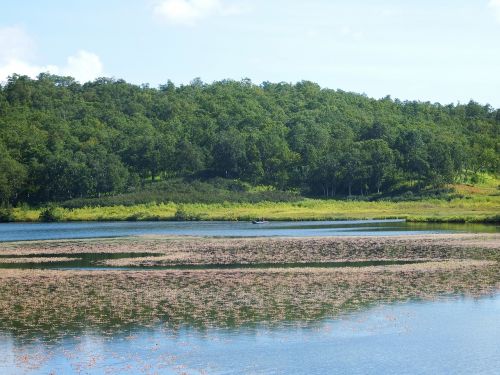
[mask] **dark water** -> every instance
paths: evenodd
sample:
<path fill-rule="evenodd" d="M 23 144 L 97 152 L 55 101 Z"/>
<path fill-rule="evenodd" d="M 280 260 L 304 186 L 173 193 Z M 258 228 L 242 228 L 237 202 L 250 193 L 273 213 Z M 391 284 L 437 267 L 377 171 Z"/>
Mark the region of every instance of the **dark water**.
<path fill-rule="evenodd" d="M 499 226 L 487 225 L 408 223 L 402 220 L 362 220 L 358 221 L 328 221 L 272 222 L 265 224 L 253 224 L 249 222 L 83 222 L 61 223 L 8 223 L 0 224 L 0 241 L 9 241 L 109 237 L 115 237 L 152 234 L 173 235 L 239 237 L 272 236 L 335 236 L 398 235 L 457 232 L 500 232 Z"/>
<path fill-rule="evenodd" d="M 32 263 L 28 262 L 10 263 L 0 263 L 0 269 L 28 269 L 80 269 L 84 270 L 91 269 L 122 269 L 124 268 L 112 267 L 101 267 L 100 262 L 107 260 L 156 256 L 161 255 L 156 253 L 82 253 L 60 254 L 45 254 L 13 255 L 0 255 L 0 259 L 5 258 L 12 259 L 21 258 L 25 259 L 34 258 L 47 258 L 47 262 L 40 262 Z M 75 260 L 63 261 L 51 261 L 51 258 L 58 258 L 60 257 L 75 258 Z"/>
<path fill-rule="evenodd" d="M 192 265 L 188 264 L 165 266 L 151 266 L 123 267 L 103 266 L 102 262 L 106 260 L 160 256 L 163 254 L 153 253 L 71 253 L 66 256 L 70 258 L 75 258 L 75 260 L 61 261 L 56 261 L 49 259 L 64 256 L 60 254 L 46 254 L 14 255 L 0 255 L 0 259 L 5 258 L 12 259 L 21 258 L 25 259 L 34 258 L 47 258 L 47 262 L 40 262 L 32 263 L 28 262 L 8 263 L 0 263 L 0 269 L 52 269 L 91 270 L 178 270 L 237 269 L 242 269 L 299 268 L 307 267 L 318 268 L 353 267 L 385 266 L 390 265 L 399 265 L 421 263 L 423 261 L 401 260 L 350 261 L 336 262 L 313 262 L 291 263 L 254 263 L 206 264 Z"/>
<path fill-rule="evenodd" d="M 400 374 L 497 374 L 500 367 L 500 295 L 479 299 L 459 298 L 433 302 L 414 302 L 381 306 L 333 320 L 326 320 L 307 324 L 293 323 L 272 327 L 261 326 L 249 328 L 197 330 L 193 328 L 184 328 L 176 331 L 160 328 L 134 331 L 121 335 L 109 336 L 87 331 L 78 336 L 61 339 L 55 342 L 22 341 L 6 333 L 0 334 L 0 374 L 34 373 L 41 374 L 55 373 L 116 374 L 156 373 L 166 374 Z"/>

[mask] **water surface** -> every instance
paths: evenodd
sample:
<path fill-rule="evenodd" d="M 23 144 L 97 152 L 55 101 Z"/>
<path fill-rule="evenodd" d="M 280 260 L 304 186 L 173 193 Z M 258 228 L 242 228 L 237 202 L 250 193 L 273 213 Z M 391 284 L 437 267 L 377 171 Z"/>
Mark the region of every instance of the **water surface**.
<path fill-rule="evenodd" d="M 500 334 L 500 294 L 480 299 L 456 298 L 442 301 L 401 303 L 379 306 L 362 312 L 317 322 L 291 322 L 273 326 L 264 325 L 234 329 L 216 327 L 200 330 L 190 327 L 172 330 L 160 326 L 150 329 L 132 330 L 118 335 L 108 336 L 89 331 L 77 336 L 66 337 L 55 341 L 44 341 L 42 335 L 38 339 L 24 341 L 6 332 L 0 333 L 0 374 L 34 373 L 70 373 L 79 372 L 91 374 L 118 373 L 205 374 L 476 374 L 497 374 L 500 367 L 500 346 L 497 341 Z"/>
<path fill-rule="evenodd" d="M 203 270 L 216 269 L 220 270 L 229 269 L 266 269 L 283 268 L 287 269 L 298 268 L 330 268 L 383 266 L 413 264 L 425 262 L 418 260 L 385 260 L 351 261 L 316 262 L 274 263 L 219 263 L 197 264 L 184 264 L 164 266 L 155 265 L 149 266 L 131 266 L 127 267 L 115 266 L 104 266 L 102 261 L 118 259 L 162 256 L 162 254 L 154 253 L 75 253 L 67 254 L 67 256 L 75 259 L 62 261 L 55 259 L 50 259 L 61 257 L 61 254 L 45 254 L 41 253 L 24 255 L 1 255 L 0 251 L 0 259 L 19 259 L 28 260 L 31 258 L 47 258 L 42 262 L 38 261 L 34 262 L 27 261 L 8 263 L 0 263 L 0 269 L 46 269 L 69 270 L 95 270 L 99 271 L 108 270 Z"/>
<path fill-rule="evenodd" d="M 500 232 L 500 226 L 473 224 L 469 225 L 460 224 L 409 223 L 402 220 L 358 220 L 354 221 L 309 221 L 287 222 L 272 222 L 264 224 L 253 224 L 249 222 L 80 222 L 58 223 L 8 223 L 0 224 L 0 241 L 67 239 L 105 237 L 116 237 L 153 234 L 166 235 L 207 236 L 234 237 L 279 236 L 283 237 L 306 236 L 310 237 L 319 236 L 351 236 L 404 235 L 457 232 Z"/>

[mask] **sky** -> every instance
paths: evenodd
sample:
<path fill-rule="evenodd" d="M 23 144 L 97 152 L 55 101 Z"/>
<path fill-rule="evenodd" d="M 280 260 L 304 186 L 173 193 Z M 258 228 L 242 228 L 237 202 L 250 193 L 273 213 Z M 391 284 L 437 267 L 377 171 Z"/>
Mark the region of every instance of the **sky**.
<path fill-rule="evenodd" d="M 254 82 L 294 82 L 305 80 L 317 82 L 323 87 L 361 93 L 377 98 L 389 95 L 394 98 L 447 103 L 466 103 L 471 99 L 500 109 L 500 0 L 345 0 L 71 0 L 0 0 L 0 83 L 13 73 L 24 74 L 34 77 L 41 72 L 72 76 L 82 83 L 100 77 L 111 77 L 138 84 L 147 83 L 155 87 L 170 80 L 177 84 L 186 84 L 198 76 L 205 82 L 220 80 L 249 78 Z"/>

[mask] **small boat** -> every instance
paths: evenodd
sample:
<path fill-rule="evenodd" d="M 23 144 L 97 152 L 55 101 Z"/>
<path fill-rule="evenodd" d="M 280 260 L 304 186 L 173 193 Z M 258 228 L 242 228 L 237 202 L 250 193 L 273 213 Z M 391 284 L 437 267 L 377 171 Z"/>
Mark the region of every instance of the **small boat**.
<path fill-rule="evenodd" d="M 255 224 L 264 224 L 268 223 L 268 221 L 261 219 L 263 220 L 253 220 L 252 223 Z"/>

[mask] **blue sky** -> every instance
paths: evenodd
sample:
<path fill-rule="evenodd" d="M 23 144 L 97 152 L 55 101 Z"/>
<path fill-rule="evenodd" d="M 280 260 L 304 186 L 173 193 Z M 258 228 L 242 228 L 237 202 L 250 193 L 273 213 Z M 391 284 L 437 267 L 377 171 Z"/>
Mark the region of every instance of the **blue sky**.
<path fill-rule="evenodd" d="M 500 108 L 500 0 L 431 0 L 410 1 L 382 0 L 366 1 L 308 0 L 87 0 L 83 1 L 51 0 L 0 0 L 0 82 L 14 72 L 35 76 L 40 71 L 74 76 L 82 82 L 101 76 L 121 78 L 134 83 L 149 83 L 156 86 L 170 79 L 176 84 L 187 83 L 197 76 L 208 82 L 226 78 L 239 79 L 247 77 L 256 83 L 271 81 L 293 82 L 307 80 L 318 82 L 321 86 L 363 93 L 378 98 L 389 94 L 395 98 L 446 103 L 474 100 Z"/>

